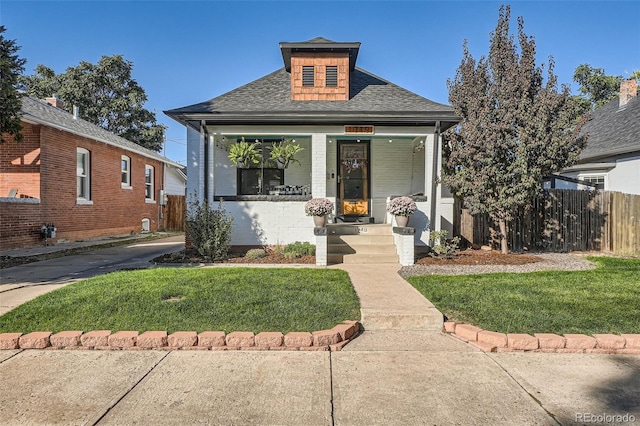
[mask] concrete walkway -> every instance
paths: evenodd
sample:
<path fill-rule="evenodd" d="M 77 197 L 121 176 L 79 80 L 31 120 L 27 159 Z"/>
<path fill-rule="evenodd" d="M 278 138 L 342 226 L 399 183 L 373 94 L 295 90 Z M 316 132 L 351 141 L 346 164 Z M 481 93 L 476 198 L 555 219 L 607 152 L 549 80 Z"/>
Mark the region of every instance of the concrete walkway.
<path fill-rule="evenodd" d="M 432 303 L 422 296 L 417 290 L 398 275 L 400 264 L 339 264 L 331 267 L 347 271 L 350 277 L 361 304 L 361 320 L 366 330 L 419 330 L 441 332 L 443 327 L 443 316 Z"/>
<path fill-rule="evenodd" d="M 41 425 L 215 424 L 306 425 L 476 425 L 639 424 L 640 415 L 640 355 L 485 353 L 438 331 L 442 317 L 432 305 L 395 273 L 399 265 L 352 265 L 339 267 L 348 270 L 361 301 L 365 332 L 339 352 L 179 351 L 0 350 L 0 425 L 28 424 Z"/>

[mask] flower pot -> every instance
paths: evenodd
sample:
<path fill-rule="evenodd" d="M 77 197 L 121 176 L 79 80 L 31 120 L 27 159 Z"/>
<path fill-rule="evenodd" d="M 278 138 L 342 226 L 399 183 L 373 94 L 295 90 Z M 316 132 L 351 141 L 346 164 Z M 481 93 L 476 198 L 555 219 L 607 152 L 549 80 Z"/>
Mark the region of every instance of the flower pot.
<path fill-rule="evenodd" d="M 249 166 L 249 162 L 245 160 L 237 160 L 237 167 L 240 168 L 248 168 Z"/>
<path fill-rule="evenodd" d="M 315 227 L 325 227 L 327 222 L 327 216 L 325 215 L 323 216 L 313 216 L 314 224 Z"/>
<path fill-rule="evenodd" d="M 409 217 L 407 216 L 395 216 L 395 220 L 398 227 L 405 227 L 408 225 Z"/>
<path fill-rule="evenodd" d="M 285 169 L 288 167 L 289 163 L 284 157 L 280 157 L 276 159 L 278 169 Z"/>

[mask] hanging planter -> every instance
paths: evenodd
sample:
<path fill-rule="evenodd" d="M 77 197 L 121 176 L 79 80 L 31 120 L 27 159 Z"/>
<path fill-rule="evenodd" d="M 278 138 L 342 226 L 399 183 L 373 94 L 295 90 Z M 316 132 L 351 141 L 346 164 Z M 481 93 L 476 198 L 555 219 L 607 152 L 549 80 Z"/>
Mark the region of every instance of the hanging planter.
<path fill-rule="evenodd" d="M 252 164 L 258 164 L 261 159 L 261 154 L 256 148 L 258 142 L 250 144 L 245 141 L 243 136 L 240 142 L 236 142 L 235 144 L 231 145 L 228 157 L 231 162 L 238 168 L 248 168 Z"/>
<path fill-rule="evenodd" d="M 296 140 L 288 140 L 272 144 L 270 158 L 276 161 L 277 167 L 280 169 L 286 169 L 291 162 L 300 163 L 295 157 L 303 148 L 298 144 L 292 143 Z"/>

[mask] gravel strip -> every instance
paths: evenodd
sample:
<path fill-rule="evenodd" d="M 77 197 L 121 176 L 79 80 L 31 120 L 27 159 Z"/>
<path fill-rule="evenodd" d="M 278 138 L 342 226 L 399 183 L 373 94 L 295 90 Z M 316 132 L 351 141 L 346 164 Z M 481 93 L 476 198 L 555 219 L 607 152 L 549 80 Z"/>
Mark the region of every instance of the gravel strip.
<path fill-rule="evenodd" d="M 543 260 L 535 263 L 530 263 L 522 265 L 415 265 L 402 267 L 398 273 L 404 278 L 412 276 L 425 275 L 452 275 L 475 274 L 505 272 L 509 273 L 518 272 L 531 272 L 549 270 L 562 270 L 567 271 L 590 270 L 595 268 L 595 265 L 581 256 L 567 253 L 543 253 L 535 255 Z"/>

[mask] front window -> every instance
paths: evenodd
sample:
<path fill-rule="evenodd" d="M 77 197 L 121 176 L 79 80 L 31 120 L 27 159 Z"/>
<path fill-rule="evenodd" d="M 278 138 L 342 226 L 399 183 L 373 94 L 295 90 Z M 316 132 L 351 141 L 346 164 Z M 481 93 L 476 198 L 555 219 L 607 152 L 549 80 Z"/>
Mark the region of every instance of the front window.
<path fill-rule="evenodd" d="M 77 148 L 77 198 L 79 202 L 91 200 L 90 183 L 90 152 L 83 148 Z"/>
<path fill-rule="evenodd" d="M 280 187 L 284 185 L 284 176 L 285 170 L 278 168 L 275 160 L 270 159 L 271 148 L 273 143 L 282 141 L 278 139 L 265 139 L 261 141 L 257 140 L 258 144 L 256 148 L 261 151 L 262 161 L 257 164 L 251 164 L 249 168 L 238 168 L 238 195 L 268 195 L 279 191 Z"/>
<path fill-rule="evenodd" d="M 122 188 L 131 188 L 131 172 L 130 174 L 131 166 L 131 158 L 125 155 L 121 155 L 121 184 Z"/>
<path fill-rule="evenodd" d="M 145 197 L 147 201 L 154 201 L 154 167 L 146 164 L 145 169 Z"/>

